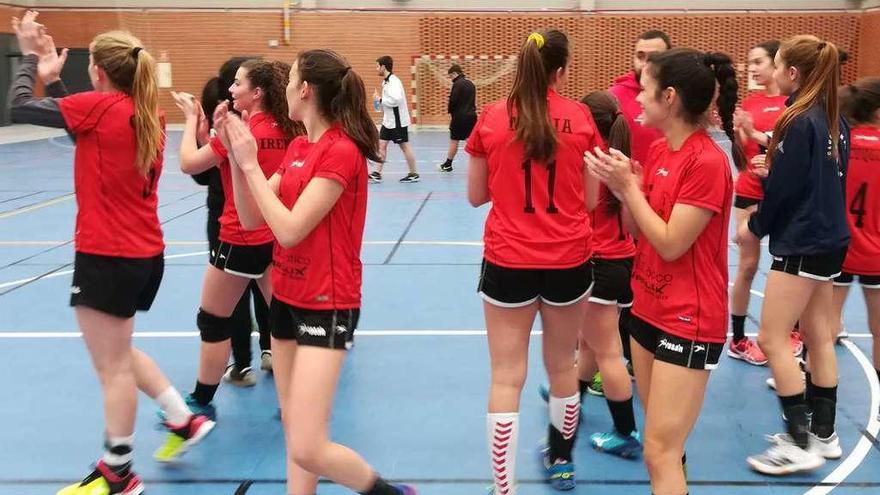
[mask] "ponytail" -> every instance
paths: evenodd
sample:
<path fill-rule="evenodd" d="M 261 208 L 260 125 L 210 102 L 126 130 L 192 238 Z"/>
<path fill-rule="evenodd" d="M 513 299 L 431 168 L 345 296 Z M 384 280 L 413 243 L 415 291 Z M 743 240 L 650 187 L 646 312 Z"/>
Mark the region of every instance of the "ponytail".
<path fill-rule="evenodd" d="M 569 53 L 567 36 L 559 30 L 550 30 L 545 32 L 531 34 L 522 47 L 519 55 L 517 68 L 512 88 L 507 101 L 508 115 L 515 119 L 516 140 L 524 144 L 526 158 L 539 161 L 549 161 L 555 155 L 557 144 L 556 132 L 549 118 L 547 102 L 547 93 L 556 71 L 567 66 Z"/>
<path fill-rule="evenodd" d="M 138 169 L 144 176 L 148 175 L 162 148 L 164 137 L 164 132 L 159 116 L 157 75 L 155 62 L 152 56 L 147 51 L 137 47 L 133 52 L 137 60 L 131 91 L 131 96 L 135 104 L 134 127 L 137 138 L 136 149 L 136 164 Z"/>
<path fill-rule="evenodd" d="M 741 171 L 746 167 L 746 159 L 743 151 L 735 136 L 733 118 L 738 98 L 738 87 L 736 71 L 729 56 L 722 53 L 706 53 L 704 63 L 713 70 L 716 79 L 718 83 L 718 95 L 716 104 L 724 132 L 731 141 L 733 162 L 737 169 Z"/>
<path fill-rule="evenodd" d="M 159 117 L 157 73 L 155 60 L 149 52 L 143 48 L 139 39 L 124 31 L 112 31 L 97 35 L 89 46 L 94 64 L 102 68 L 115 88 L 132 97 L 135 109 L 133 123 L 136 139 L 136 156 L 135 165 L 142 175 L 147 176 L 163 149 L 165 135 L 162 122 Z"/>
<path fill-rule="evenodd" d="M 247 71 L 247 78 L 252 88 L 260 87 L 265 95 L 262 101 L 262 110 L 270 114 L 279 127 L 286 138 L 291 139 L 296 136 L 305 133 L 301 123 L 294 122 L 289 116 L 286 94 L 286 89 L 289 79 L 290 65 L 280 61 L 268 61 L 261 59 L 249 59 L 239 66 Z"/>
<path fill-rule="evenodd" d="M 369 160 L 375 162 L 382 162 L 378 147 L 378 132 L 367 108 L 367 104 L 365 84 L 358 74 L 352 70 L 350 66 L 346 66 L 341 77 L 340 89 L 331 102 L 331 112 L 340 122 L 345 132 L 354 142 L 362 154 Z"/>
<path fill-rule="evenodd" d="M 785 66 L 798 68 L 800 76 L 800 86 L 797 98 L 784 112 L 776 124 L 768 150 L 775 150 L 782 137 L 794 120 L 815 105 L 824 104 L 835 159 L 839 158 L 839 151 L 838 147 L 840 135 L 838 89 L 840 77 L 839 64 L 839 52 L 834 44 L 809 35 L 799 35 L 784 41 L 780 47 L 780 57 Z M 768 167 L 772 161 L 772 151 L 767 158 Z"/>
<path fill-rule="evenodd" d="M 627 156 L 631 156 L 631 133 L 626 119 L 621 111 L 617 98 L 611 93 L 607 91 L 594 91 L 580 100 L 589 108 L 597 129 L 609 148 L 617 149 Z M 612 194 L 608 194 L 603 200 L 607 206 L 608 215 L 616 215 L 620 210 L 621 201 Z"/>

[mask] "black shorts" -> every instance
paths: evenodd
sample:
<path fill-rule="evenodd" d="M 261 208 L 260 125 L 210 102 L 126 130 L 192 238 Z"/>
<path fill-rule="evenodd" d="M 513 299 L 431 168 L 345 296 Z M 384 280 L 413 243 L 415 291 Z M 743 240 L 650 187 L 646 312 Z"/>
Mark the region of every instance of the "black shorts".
<path fill-rule="evenodd" d="M 209 261 L 211 265 L 230 274 L 249 279 L 261 279 L 272 262 L 274 243 L 272 242 L 260 245 L 249 246 L 243 245 L 234 245 L 221 241 L 217 249 L 211 251 Z"/>
<path fill-rule="evenodd" d="M 836 286 L 850 286 L 854 281 L 856 276 L 858 277 L 859 283 L 864 289 L 880 289 L 880 275 L 862 275 L 842 272 L 839 276 L 833 279 L 833 284 Z"/>
<path fill-rule="evenodd" d="M 483 300 L 495 306 L 511 308 L 524 307 L 539 300 L 552 306 L 565 306 L 573 304 L 585 298 L 591 291 L 593 284 L 592 266 L 589 261 L 577 267 L 565 269 L 518 269 L 502 267 L 483 259 L 478 291 Z"/>
<path fill-rule="evenodd" d="M 273 338 L 281 340 L 291 340 L 296 341 L 298 345 L 302 345 L 332 349 L 351 349 L 360 313 L 360 309 L 328 310 L 312 310 L 295 307 L 285 303 L 273 297 L 269 311 L 269 324 Z"/>
<path fill-rule="evenodd" d="M 824 281 L 829 281 L 842 274 L 842 266 L 846 256 L 846 249 L 834 253 L 822 255 L 802 256 L 773 256 L 773 261 L 770 269 L 815 280 Z"/>
<path fill-rule="evenodd" d="M 451 140 L 460 141 L 467 140 L 476 124 L 477 120 L 476 114 L 472 114 L 470 115 L 453 115 L 449 127 Z"/>
<path fill-rule="evenodd" d="M 747 209 L 753 206 L 760 204 L 761 200 L 759 199 L 745 197 L 736 195 L 734 199 L 734 208 L 741 209 Z"/>
<path fill-rule="evenodd" d="M 396 144 L 406 143 L 409 141 L 408 136 L 408 127 L 399 127 L 390 129 L 384 126 L 383 125 L 380 129 L 379 139 L 383 141 L 390 141 Z"/>
<path fill-rule="evenodd" d="M 633 295 L 630 283 L 633 264 L 633 258 L 613 259 L 592 258 L 591 262 L 593 266 L 593 278 L 595 284 L 589 298 L 589 302 L 604 305 L 617 305 L 621 307 L 632 307 Z"/>
<path fill-rule="evenodd" d="M 656 360 L 691 369 L 702 370 L 711 370 L 717 368 L 724 347 L 724 343 L 710 343 L 691 340 L 673 335 L 644 321 L 633 314 L 628 325 L 631 337 L 642 347 L 653 354 Z"/>
<path fill-rule="evenodd" d="M 70 305 L 89 307 L 122 318 L 132 318 L 136 312 L 149 310 L 157 294 L 164 272 L 164 253 L 150 258 L 127 258 L 97 255 L 77 252 L 75 255 L 73 279 L 71 289 Z"/>

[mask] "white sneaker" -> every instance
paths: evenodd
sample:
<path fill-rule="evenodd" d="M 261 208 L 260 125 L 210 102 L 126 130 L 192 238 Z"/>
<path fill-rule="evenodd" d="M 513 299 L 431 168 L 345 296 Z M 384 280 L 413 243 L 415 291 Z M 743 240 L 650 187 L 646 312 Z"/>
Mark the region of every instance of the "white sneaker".
<path fill-rule="evenodd" d="M 814 444 L 815 437 L 811 437 L 808 450 L 802 449 L 792 442 L 790 437 L 786 438 L 779 435 L 776 441 L 767 451 L 762 454 L 748 457 L 747 462 L 754 470 L 764 474 L 773 475 L 785 475 L 799 472 L 815 470 L 823 465 L 827 461 L 818 453 L 818 449 Z"/>
<path fill-rule="evenodd" d="M 817 453 L 826 459 L 832 460 L 841 459 L 843 452 L 836 432 L 826 439 L 819 438 L 819 437 L 811 433 L 811 448 L 815 447 Z M 772 444 L 778 445 L 782 443 L 789 444 L 793 444 L 793 440 L 788 433 L 779 433 L 765 436 L 766 440 Z"/>

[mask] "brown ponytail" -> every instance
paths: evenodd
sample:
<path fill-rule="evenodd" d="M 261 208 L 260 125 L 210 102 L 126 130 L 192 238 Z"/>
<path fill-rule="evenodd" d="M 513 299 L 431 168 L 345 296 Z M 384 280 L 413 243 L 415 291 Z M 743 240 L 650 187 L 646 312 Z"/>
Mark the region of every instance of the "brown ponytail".
<path fill-rule="evenodd" d="M 252 87 L 258 87 L 262 89 L 265 95 L 262 106 L 265 111 L 269 113 L 279 126 L 286 137 L 290 139 L 298 135 L 304 134 L 304 129 L 301 123 L 297 123 L 290 119 L 286 97 L 286 89 L 289 79 L 290 65 L 280 61 L 268 61 L 260 59 L 251 59 L 244 62 L 240 66 L 248 71 L 246 76 Z"/>
<path fill-rule="evenodd" d="M 588 106 L 601 136 L 608 146 L 618 150 L 627 156 L 631 156 L 631 133 L 627 122 L 620 109 L 619 102 L 613 94 L 607 91 L 595 91 L 582 98 L 581 102 Z M 617 214 L 620 210 L 621 201 L 613 195 L 609 194 L 606 202 L 608 206 L 608 213 L 612 215 Z"/>
<path fill-rule="evenodd" d="M 516 139 L 524 144 L 526 158 L 541 161 L 548 161 L 554 156 L 557 144 L 556 132 L 550 120 L 547 105 L 547 93 L 554 74 L 558 69 L 566 67 L 569 55 L 568 39 L 563 32 L 556 30 L 549 30 L 531 34 L 522 47 L 519 55 L 517 68 L 513 84 L 507 103 L 508 114 L 515 119 Z"/>
<path fill-rule="evenodd" d="M 840 111 L 852 125 L 867 124 L 875 124 L 877 110 L 880 109 L 880 77 L 866 77 L 858 80 L 852 84 L 847 86 L 842 86 L 839 91 Z"/>
<path fill-rule="evenodd" d="M 143 47 L 139 39 L 124 31 L 112 31 L 97 35 L 91 43 L 90 50 L 95 64 L 103 69 L 110 81 L 116 88 L 130 96 L 134 100 L 135 112 L 133 121 L 136 138 L 136 166 L 144 176 L 148 175 L 163 148 L 164 132 L 159 116 L 157 74 L 155 59 Z"/>
<path fill-rule="evenodd" d="M 800 76 L 800 86 L 797 98 L 785 111 L 776 124 L 768 150 L 775 150 L 787 129 L 795 119 L 817 104 L 825 104 L 827 121 L 831 136 L 834 156 L 838 159 L 839 123 L 839 113 L 838 88 L 840 76 L 839 65 L 839 53 L 835 45 L 810 35 L 799 35 L 786 40 L 781 44 L 778 54 L 785 66 L 798 68 Z M 768 167 L 772 161 L 772 153 L 768 153 L 767 159 Z"/>
<path fill-rule="evenodd" d="M 378 149 L 378 132 L 367 108 L 366 88 L 362 79 L 350 66 L 344 58 L 335 52 L 327 50 L 309 50 L 299 54 L 297 58 L 297 69 L 301 80 L 309 83 L 315 89 L 319 111 L 330 120 L 340 123 L 345 132 L 367 159 L 374 162 L 382 162 Z"/>

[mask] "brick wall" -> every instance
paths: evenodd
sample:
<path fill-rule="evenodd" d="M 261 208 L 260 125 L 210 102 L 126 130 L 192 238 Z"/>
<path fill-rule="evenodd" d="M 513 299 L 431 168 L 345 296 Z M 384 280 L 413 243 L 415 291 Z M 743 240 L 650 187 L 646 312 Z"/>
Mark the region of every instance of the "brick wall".
<path fill-rule="evenodd" d="M 574 58 L 567 93 L 577 97 L 592 89 L 606 88 L 615 77 L 629 68 L 633 41 L 644 29 L 661 28 L 672 34 L 676 45 L 723 51 L 742 62 L 750 46 L 756 42 L 797 33 L 812 33 L 834 41 L 851 53 L 853 62 L 845 67 L 845 80 L 849 81 L 861 74 L 880 74 L 880 57 L 869 42 L 880 38 L 880 13 L 645 16 L 561 14 L 542 15 L 534 14 L 485 15 L 412 13 L 302 13 L 294 15 L 292 45 L 270 48 L 267 40 L 281 38 L 281 15 L 274 11 L 197 12 L 177 11 L 110 11 L 44 10 L 40 19 L 49 27 L 59 46 L 86 47 L 93 34 L 115 28 L 126 28 L 141 38 L 152 53 L 171 62 L 175 89 L 199 94 L 202 85 L 228 56 L 243 54 L 259 55 L 290 61 L 299 49 L 315 47 L 333 48 L 346 56 L 366 81 L 368 97 L 381 83 L 374 70 L 377 55 L 392 54 L 411 100 L 418 99 L 419 123 L 445 124 L 446 85 L 441 81 L 422 85 L 414 92 L 410 67 L 414 58 L 423 55 L 512 55 L 532 29 L 549 26 L 564 29 L 570 36 Z M 509 86 L 506 79 L 480 91 L 480 103 L 504 97 Z M 173 121 L 181 120 L 166 90 L 162 90 L 162 103 Z M 0 31 L 9 32 L 7 20 L 14 10 L 0 5 Z"/>

